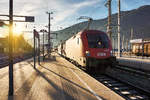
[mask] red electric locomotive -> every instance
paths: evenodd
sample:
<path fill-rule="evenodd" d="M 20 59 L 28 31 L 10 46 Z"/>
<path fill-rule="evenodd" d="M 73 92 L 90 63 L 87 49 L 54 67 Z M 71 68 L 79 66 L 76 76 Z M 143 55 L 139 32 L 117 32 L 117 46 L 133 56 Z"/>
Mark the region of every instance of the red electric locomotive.
<path fill-rule="evenodd" d="M 112 66 L 116 63 L 116 59 L 113 55 L 112 57 L 112 47 L 111 42 L 106 33 L 102 32 L 103 31 L 93 30 L 84 30 L 73 36 L 69 39 L 62 43 L 58 46 L 58 53 L 71 60 L 86 68 L 88 71 L 94 68 L 101 68 L 99 69 L 104 70 L 108 66 Z"/>

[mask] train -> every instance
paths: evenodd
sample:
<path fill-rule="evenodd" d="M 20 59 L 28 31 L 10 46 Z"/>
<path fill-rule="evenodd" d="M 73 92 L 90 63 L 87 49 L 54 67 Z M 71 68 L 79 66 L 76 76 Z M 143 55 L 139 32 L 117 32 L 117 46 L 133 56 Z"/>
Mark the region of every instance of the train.
<path fill-rule="evenodd" d="M 134 40 L 130 40 L 130 41 L 132 48 L 132 54 L 136 55 L 137 56 L 145 56 L 149 57 L 150 55 L 150 39 L 132 39 Z"/>
<path fill-rule="evenodd" d="M 105 69 L 110 66 L 111 67 L 115 66 L 117 62 L 115 56 L 113 56 L 112 51 L 112 45 L 110 40 L 106 33 L 102 31 L 96 30 L 82 30 L 67 40 L 62 42 L 57 46 L 58 54 L 59 54 L 64 57 L 70 61 L 72 61 L 76 64 L 84 68 L 88 71 L 89 71 L 94 68 L 94 69 L 98 69 L 103 71 L 107 70 Z"/>

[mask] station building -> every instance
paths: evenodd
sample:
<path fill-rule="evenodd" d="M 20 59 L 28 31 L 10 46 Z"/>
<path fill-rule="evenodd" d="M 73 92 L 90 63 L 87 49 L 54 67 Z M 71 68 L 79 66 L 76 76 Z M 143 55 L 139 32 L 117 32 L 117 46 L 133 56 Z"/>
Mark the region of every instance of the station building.
<path fill-rule="evenodd" d="M 132 48 L 132 53 L 136 54 L 137 55 L 141 55 L 150 56 L 150 38 L 146 38 L 148 39 L 136 39 L 130 40 L 130 41 Z"/>

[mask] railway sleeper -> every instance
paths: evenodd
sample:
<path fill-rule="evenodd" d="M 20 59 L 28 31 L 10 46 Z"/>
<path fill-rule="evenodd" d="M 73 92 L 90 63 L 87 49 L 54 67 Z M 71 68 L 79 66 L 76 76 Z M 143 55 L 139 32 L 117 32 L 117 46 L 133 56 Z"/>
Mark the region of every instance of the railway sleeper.
<path fill-rule="evenodd" d="M 124 86 L 125 86 L 125 85 L 121 83 L 118 83 L 114 84 L 108 84 L 109 87 L 115 87 L 120 86 L 118 87 Z"/>
<path fill-rule="evenodd" d="M 118 82 L 117 81 L 107 80 L 109 81 L 104 81 L 104 83 L 114 84 Z"/>
<path fill-rule="evenodd" d="M 132 100 L 149 100 L 149 98 L 147 96 L 143 95 L 129 95 L 131 96 L 127 96 Z"/>
<path fill-rule="evenodd" d="M 98 80 L 102 82 L 107 81 L 114 81 L 112 79 L 106 78 L 101 78 L 99 79 L 98 77 Z"/>
<path fill-rule="evenodd" d="M 132 88 L 126 87 L 113 87 L 114 90 L 121 91 L 126 90 L 130 90 Z"/>
<path fill-rule="evenodd" d="M 138 94 L 140 93 L 134 90 L 125 90 L 127 91 L 124 90 L 122 91 L 118 91 L 118 93 L 126 97 L 127 98 L 129 98 L 129 100 L 149 100 L 147 96 L 140 94 Z"/>
<path fill-rule="evenodd" d="M 106 86 L 114 91 L 123 97 L 127 100 L 150 100 L 149 97 L 150 96 L 137 89 L 134 89 L 134 85 L 132 88 L 132 85 L 127 85 L 129 84 L 123 83 L 121 82 L 114 79 L 115 78 L 110 79 L 112 78 L 108 78 L 112 76 L 107 77 L 107 76 L 104 75 L 104 76 L 97 77 L 96 79 L 102 83 Z"/>
<path fill-rule="evenodd" d="M 131 89 L 133 88 L 125 87 L 119 87 L 121 88 L 116 87 L 112 89 L 114 90 L 118 93 L 126 98 L 129 98 L 126 100 L 148 100 L 148 97 L 144 95 L 138 93 L 137 91 L 133 90 Z"/>
<path fill-rule="evenodd" d="M 127 96 L 130 95 L 134 95 L 138 94 L 138 92 L 134 90 L 122 90 L 124 91 L 120 91 L 120 93 Z"/>
<path fill-rule="evenodd" d="M 110 79 L 106 79 L 105 78 L 101 79 L 98 79 L 98 81 L 102 82 L 106 81 L 110 81 Z"/>

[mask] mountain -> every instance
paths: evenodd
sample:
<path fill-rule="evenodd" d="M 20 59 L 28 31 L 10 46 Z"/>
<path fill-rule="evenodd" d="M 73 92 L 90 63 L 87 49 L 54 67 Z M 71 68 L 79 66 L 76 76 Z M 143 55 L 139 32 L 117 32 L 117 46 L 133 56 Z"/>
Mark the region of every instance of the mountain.
<path fill-rule="evenodd" d="M 150 37 L 150 5 L 144 5 L 146 6 L 139 7 L 139 8 L 128 11 L 121 11 L 121 38 L 124 34 L 125 39 L 130 39 L 131 27 L 133 30 L 133 39 L 142 38 L 146 38 Z M 71 26 L 60 31 L 56 31 L 57 34 L 58 32 L 57 39 L 53 42 L 55 43 L 54 45 L 60 44 L 61 39 L 62 41 L 67 39 L 78 32 L 79 31 L 84 29 L 87 25 L 87 21 L 85 21 Z M 91 24 L 90 29 L 94 29 L 101 30 L 105 32 L 106 32 L 107 18 L 103 18 L 105 19 L 93 20 Z M 117 38 L 117 13 L 113 14 L 112 15 L 112 26 L 112 36 Z"/>

